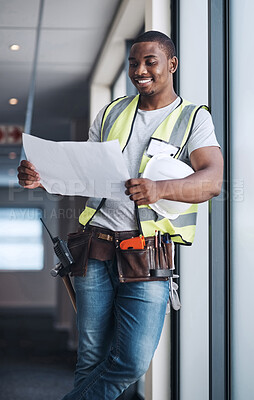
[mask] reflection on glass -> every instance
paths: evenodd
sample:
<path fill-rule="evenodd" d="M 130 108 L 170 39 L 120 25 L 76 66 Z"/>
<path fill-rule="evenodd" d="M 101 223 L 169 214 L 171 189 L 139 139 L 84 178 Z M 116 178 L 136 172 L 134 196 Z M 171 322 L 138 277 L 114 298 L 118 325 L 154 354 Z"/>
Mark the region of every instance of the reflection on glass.
<path fill-rule="evenodd" d="M 231 301 L 232 311 L 231 315 L 232 375 L 232 400 L 249 400 L 254 398 L 253 362 L 254 358 L 254 316 L 253 309 L 254 297 L 253 286 L 254 276 L 253 253 L 254 234 L 253 225 L 253 208 L 254 190 L 253 179 L 254 175 L 253 148 L 254 143 L 253 128 L 254 123 L 253 102 L 254 82 L 253 77 L 254 61 L 252 37 L 253 31 L 254 2 L 247 0 L 238 1 L 234 0 L 230 6 L 230 83 L 231 105 L 231 146 L 232 168 L 231 192 L 232 206 L 232 244 L 231 248 L 232 254 L 231 277 Z M 242 60 L 242 67 L 239 72 L 239 60 Z"/>
<path fill-rule="evenodd" d="M 39 218 L 41 217 L 41 210 L 33 208 L 0 208 L 0 269 L 8 271 L 13 270 L 17 271 L 24 270 L 41 270 L 43 267 L 43 250 L 42 229 L 42 225 Z"/>

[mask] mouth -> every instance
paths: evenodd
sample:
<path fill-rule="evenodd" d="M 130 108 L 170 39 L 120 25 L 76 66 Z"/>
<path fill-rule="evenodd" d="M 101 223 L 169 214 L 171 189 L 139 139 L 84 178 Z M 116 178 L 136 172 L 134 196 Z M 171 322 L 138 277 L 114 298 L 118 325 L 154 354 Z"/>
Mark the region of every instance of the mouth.
<path fill-rule="evenodd" d="M 148 85 L 154 80 L 151 78 L 138 78 L 140 79 L 135 79 L 136 84 L 141 87 L 143 87 Z"/>

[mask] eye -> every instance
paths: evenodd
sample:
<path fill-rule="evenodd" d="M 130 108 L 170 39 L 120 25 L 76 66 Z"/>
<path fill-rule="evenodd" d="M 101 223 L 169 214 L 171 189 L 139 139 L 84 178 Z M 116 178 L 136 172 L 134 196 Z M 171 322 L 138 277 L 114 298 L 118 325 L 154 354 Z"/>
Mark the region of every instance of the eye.
<path fill-rule="evenodd" d="M 155 65 L 156 63 L 156 61 L 148 61 L 147 60 L 146 65 L 151 66 Z"/>
<path fill-rule="evenodd" d="M 130 63 L 129 62 L 129 67 L 133 67 L 131 68 L 136 67 L 137 67 L 138 64 L 134 62 Z"/>

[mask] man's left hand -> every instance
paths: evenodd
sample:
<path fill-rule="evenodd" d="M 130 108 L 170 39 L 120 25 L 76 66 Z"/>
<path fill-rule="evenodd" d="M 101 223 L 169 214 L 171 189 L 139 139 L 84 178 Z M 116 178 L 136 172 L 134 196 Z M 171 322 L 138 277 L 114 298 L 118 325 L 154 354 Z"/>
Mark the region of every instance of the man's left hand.
<path fill-rule="evenodd" d="M 124 192 L 131 197 L 129 198 L 134 201 L 138 206 L 141 205 L 146 205 L 154 203 L 159 200 L 158 192 L 157 187 L 156 181 L 154 181 L 144 178 L 139 178 L 135 179 L 129 179 L 125 184 L 127 190 Z"/>

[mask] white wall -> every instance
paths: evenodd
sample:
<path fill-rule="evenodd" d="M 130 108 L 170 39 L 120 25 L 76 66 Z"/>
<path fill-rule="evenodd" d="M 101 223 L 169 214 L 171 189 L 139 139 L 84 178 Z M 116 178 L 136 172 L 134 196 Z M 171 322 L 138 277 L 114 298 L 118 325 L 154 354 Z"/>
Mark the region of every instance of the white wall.
<path fill-rule="evenodd" d="M 180 313 L 180 329 L 181 333 L 180 340 L 180 400 L 205 400 L 209 398 L 209 380 L 208 369 L 209 365 L 208 354 L 209 347 L 208 328 L 208 206 L 205 202 L 199 206 L 197 231 L 194 243 L 191 248 L 181 247 L 180 255 L 181 271 L 181 299 L 182 307 Z M 180 13 L 180 52 L 179 57 L 180 79 L 180 95 L 185 98 L 197 104 L 207 104 L 208 100 L 208 16 L 207 1 L 201 0 L 181 0 Z"/>
<path fill-rule="evenodd" d="M 170 22 L 171 18 L 170 1 L 168 0 L 146 0 L 145 15 L 145 31 L 152 30 L 157 30 L 164 33 L 169 36 L 171 35 L 171 29 Z"/>

